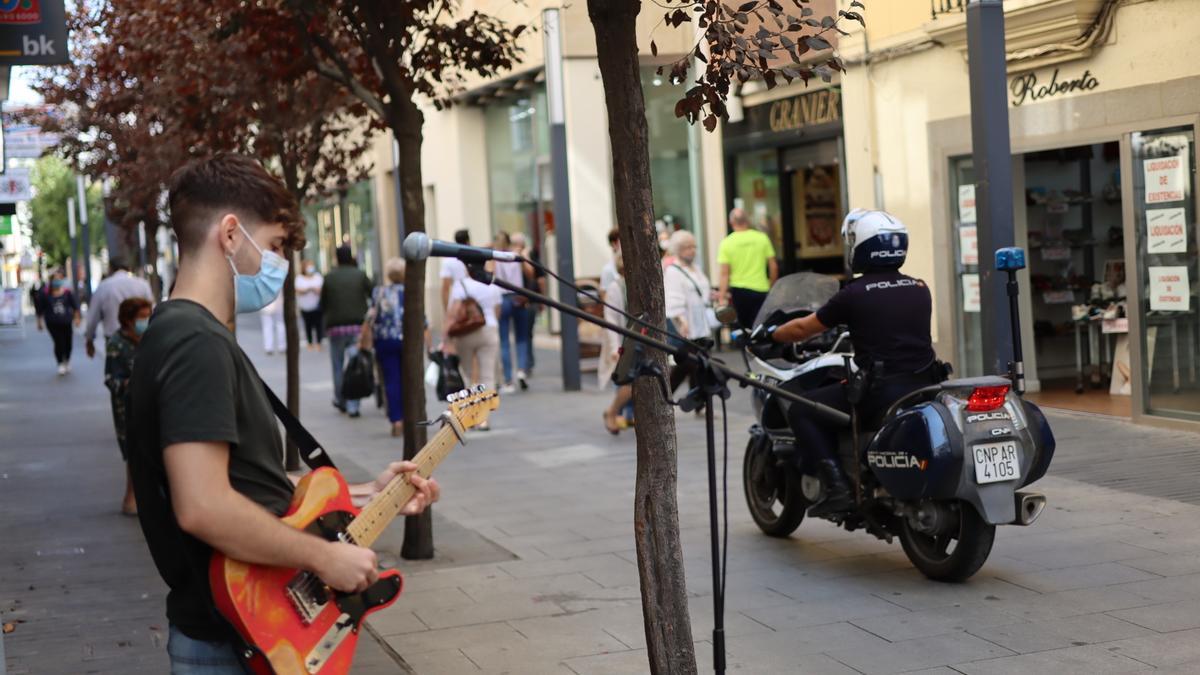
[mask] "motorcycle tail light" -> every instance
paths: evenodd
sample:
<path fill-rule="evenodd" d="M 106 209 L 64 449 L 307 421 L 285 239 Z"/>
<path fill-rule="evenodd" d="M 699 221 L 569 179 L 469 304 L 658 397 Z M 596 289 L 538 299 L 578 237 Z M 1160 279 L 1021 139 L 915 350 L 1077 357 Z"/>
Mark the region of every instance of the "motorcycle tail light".
<path fill-rule="evenodd" d="M 971 412 L 988 412 L 999 408 L 1004 405 L 1010 387 L 1006 385 L 986 386 L 974 388 L 967 401 L 967 410 Z"/>

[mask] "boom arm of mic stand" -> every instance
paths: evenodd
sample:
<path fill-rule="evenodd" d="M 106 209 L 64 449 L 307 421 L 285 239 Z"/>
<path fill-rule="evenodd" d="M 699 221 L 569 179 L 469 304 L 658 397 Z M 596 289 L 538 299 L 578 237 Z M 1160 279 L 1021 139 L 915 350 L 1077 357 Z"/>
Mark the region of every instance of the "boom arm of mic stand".
<path fill-rule="evenodd" d="M 677 347 L 665 342 L 598 318 L 580 309 L 566 305 L 543 295 L 495 277 L 480 266 L 468 264 L 468 269 L 475 280 L 493 285 L 531 300 L 619 334 L 676 357 L 678 361 L 696 358 L 696 352 L 704 351 L 699 347 Z M 709 364 L 740 384 L 766 391 L 784 399 L 803 406 L 827 420 L 843 426 L 849 426 L 850 416 L 833 408 L 747 376 L 730 368 L 718 360 L 707 359 Z"/>

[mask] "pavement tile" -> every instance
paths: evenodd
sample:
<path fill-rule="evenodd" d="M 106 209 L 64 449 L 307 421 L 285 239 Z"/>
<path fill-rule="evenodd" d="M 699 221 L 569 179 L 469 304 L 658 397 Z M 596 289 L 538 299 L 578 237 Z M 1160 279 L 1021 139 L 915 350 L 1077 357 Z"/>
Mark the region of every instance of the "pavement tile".
<path fill-rule="evenodd" d="M 811 654 L 783 660 L 776 660 L 765 654 L 752 658 L 743 659 L 734 655 L 727 658 L 729 671 L 739 671 L 749 673 L 802 673 L 806 675 L 858 675 L 858 671 L 828 656 L 821 654 Z"/>
<path fill-rule="evenodd" d="M 457 589 L 474 602 L 482 602 L 507 598 L 569 598 L 586 595 L 602 588 L 595 582 L 578 572 L 559 575 L 502 580 L 480 584 L 464 584 Z"/>
<path fill-rule="evenodd" d="M 1150 634 L 1146 628 L 1103 614 L 1093 614 L 1038 622 L 1009 624 L 969 630 L 973 634 L 1018 653 L 1027 653 L 1100 643 Z"/>
<path fill-rule="evenodd" d="M 417 675 L 461 675 L 480 672 L 479 667 L 457 648 L 413 654 L 405 654 L 404 659 Z M 357 675 L 359 669 L 355 668 L 353 672 Z"/>
<path fill-rule="evenodd" d="M 1015 673 L 1052 673 L 1056 675 L 1113 675 L 1138 672 L 1146 668 L 1145 664 L 1112 651 L 1104 645 L 1088 645 L 1001 658 L 954 664 L 953 668 L 966 675 L 1011 675 Z"/>
<path fill-rule="evenodd" d="M 931 582 L 915 570 L 907 570 L 873 578 L 874 583 L 881 587 L 874 591 L 877 596 L 902 607 L 912 610 L 918 610 L 974 603 L 999 606 L 1006 603 L 1012 603 L 1037 597 L 1038 593 L 1000 579 L 990 577 L 986 566 L 979 574 L 965 582 L 953 584 Z"/>
<path fill-rule="evenodd" d="M 950 606 L 891 615 L 853 619 L 850 623 L 872 634 L 889 641 L 905 640 L 963 631 L 975 632 L 979 629 L 1011 623 L 1020 620 L 1011 615 L 985 605 L 972 604 Z"/>
<path fill-rule="evenodd" d="M 371 615 L 367 623 L 381 635 L 390 635 L 429 630 L 429 627 L 418 619 L 416 615 L 410 610 L 394 605 Z"/>
<path fill-rule="evenodd" d="M 866 647 L 886 645 L 887 641 L 848 622 L 835 623 L 782 631 L 760 632 L 744 636 L 734 642 L 730 648 L 733 653 L 731 659 L 747 666 L 759 665 L 765 670 L 772 670 L 769 665 L 785 664 L 794 659 L 819 653 L 841 650 L 854 650 Z"/>
<path fill-rule="evenodd" d="M 1173 553 L 1156 555 L 1149 557 L 1123 560 L 1121 564 L 1162 576 L 1179 576 L 1200 573 L 1200 553 Z"/>
<path fill-rule="evenodd" d="M 1001 599 L 988 604 L 1017 618 L 1032 621 L 1037 621 L 1105 612 L 1144 606 L 1154 604 L 1152 600 L 1116 586 L 1085 588 L 1042 594 L 1035 594 L 1017 599 Z"/>
<path fill-rule="evenodd" d="M 1051 569 L 1142 558 L 1154 552 L 1147 549 L 1114 541 L 1068 546 L 1057 546 L 1041 549 L 1012 552 L 1010 557 L 1029 562 L 1045 569 Z"/>
<path fill-rule="evenodd" d="M 998 657 L 1013 654 L 1008 650 L 965 633 L 961 632 L 884 644 L 872 645 L 846 650 L 831 650 L 826 654 L 862 673 L 893 673 L 947 665 L 967 661 Z"/>
<path fill-rule="evenodd" d="M 1082 588 L 1113 585 L 1152 579 L 1159 580 L 1158 576 L 1133 568 L 1112 562 L 1079 566 L 1046 571 L 1017 574 L 1004 577 L 1006 581 L 1034 591 L 1049 592 Z"/>
<path fill-rule="evenodd" d="M 466 606 L 431 610 L 417 608 L 415 612 L 420 620 L 433 629 L 437 629 L 478 624 L 562 613 L 563 609 L 552 601 L 527 597 L 514 596 L 510 597 L 499 597 Z"/>
<path fill-rule="evenodd" d="M 1169 632 L 1200 628 L 1200 603 L 1195 600 L 1185 600 L 1179 602 L 1153 605 L 1137 608 L 1109 612 L 1109 615 L 1158 632 Z"/>
<path fill-rule="evenodd" d="M 410 654 L 457 649 L 465 645 L 501 644 L 512 641 L 525 639 L 522 635 L 506 623 L 494 622 L 469 626 L 393 635 L 384 634 L 389 646 L 407 658 Z"/>
<path fill-rule="evenodd" d="M 1157 577 L 1147 580 L 1126 583 L 1115 587 L 1159 602 L 1170 602 L 1186 598 L 1200 598 L 1200 574 L 1192 574 L 1179 576 Z"/>
<path fill-rule="evenodd" d="M 774 607 L 745 611 L 745 615 L 758 622 L 777 630 L 784 630 L 831 623 L 875 616 L 904 613 L 905 609 L 882 599 L 869 595 L 848 595 L 836 600 L 801 602 Z"/>
<path fill-rule="evenodd" d="M 1195 629 L 1164 634 L 1153 634 L 1147 636 L 1110 642 L 1102 646 L 1113 653 L 1120 654 L 1155 667 L 1169 667 L 1191 662 L 1200 661 L 1200 631 Z"/>
<path fill-rule="evenodd" d="M 516 561 L 508 563 L 501 563 L 498 567 L 511 577 L 520 578 L 554 575 L 577 572 L 586 572 L 604 569 L 610 567 L 627 568 L 632 567 L 636 576 L 636 565 L 631 562 L 612 553 L 603 553 L 594 555 L 533 561 Z"/>

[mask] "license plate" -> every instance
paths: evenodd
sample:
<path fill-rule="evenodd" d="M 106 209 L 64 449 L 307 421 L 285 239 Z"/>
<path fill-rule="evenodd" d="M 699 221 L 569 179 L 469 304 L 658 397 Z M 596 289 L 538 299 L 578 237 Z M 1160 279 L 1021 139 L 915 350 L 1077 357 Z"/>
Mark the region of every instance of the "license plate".
<path fill-rule="evenodd" d="M 976 478 L 978 484 L 983 484 L 1013 480 L 1019 478 L 1016 442 L 1009 441 L 976 445 L 973 450 Z"/>

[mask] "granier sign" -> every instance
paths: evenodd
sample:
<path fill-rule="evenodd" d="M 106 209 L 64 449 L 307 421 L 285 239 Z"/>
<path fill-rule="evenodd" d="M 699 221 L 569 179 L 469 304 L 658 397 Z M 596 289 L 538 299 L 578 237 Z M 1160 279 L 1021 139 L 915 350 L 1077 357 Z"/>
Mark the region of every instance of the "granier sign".
<path fill-rule="evenodd" d="M 0 65 L 44 65 L 68 63 L 69 57 L 63 0 L 0 0 Z"/>

